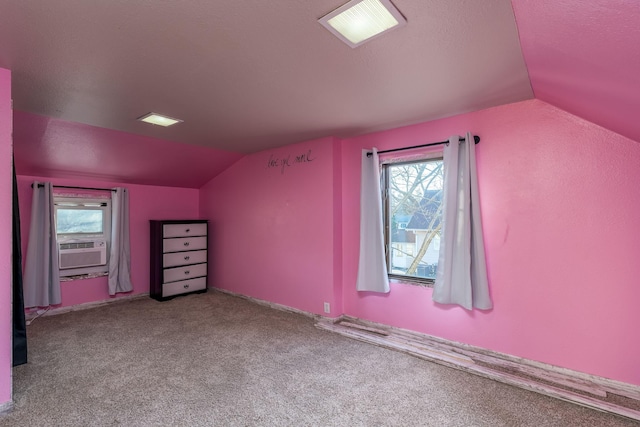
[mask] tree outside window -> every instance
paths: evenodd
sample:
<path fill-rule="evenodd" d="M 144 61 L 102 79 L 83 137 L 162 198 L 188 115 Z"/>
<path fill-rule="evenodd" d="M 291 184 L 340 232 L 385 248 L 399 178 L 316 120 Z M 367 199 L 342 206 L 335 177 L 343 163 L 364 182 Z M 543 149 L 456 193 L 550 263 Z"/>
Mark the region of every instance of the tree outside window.
<path fill-rule="evenodd" d="M 430 159 L 428 160 L 384 165 L 383 172 L 385 187 L 385 233 L 388 269 L 390 277 L 395 277 L 427 285 L 433 284 L 439 256 L 440 236 L 442 225 L 442 202 L 443 168 L 442 159 Z M 403 223 L 404 227 L 398 225 Z"/>

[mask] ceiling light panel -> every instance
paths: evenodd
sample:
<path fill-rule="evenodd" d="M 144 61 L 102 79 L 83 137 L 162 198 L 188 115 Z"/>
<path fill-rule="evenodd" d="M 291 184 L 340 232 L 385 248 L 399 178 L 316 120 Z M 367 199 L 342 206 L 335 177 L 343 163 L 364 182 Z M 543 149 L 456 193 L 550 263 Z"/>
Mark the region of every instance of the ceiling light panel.
<path fill-rule="evenodd" d="M 173 118 L 159 114 L 155 113 L 149 113 L 145 115 L 137 119 L 137 120 L 156 125 L 167 127 L 177 123 L 183 122 L 183 120 Z"/>
<path fill-rule="evenodd" d="M 389 0 L 353 0 L 321 18 L 319 22 L 326 28 L 348 45 L 354 48 L 392 29 L 401 27 L 406 24 L 406 20 Z"/>

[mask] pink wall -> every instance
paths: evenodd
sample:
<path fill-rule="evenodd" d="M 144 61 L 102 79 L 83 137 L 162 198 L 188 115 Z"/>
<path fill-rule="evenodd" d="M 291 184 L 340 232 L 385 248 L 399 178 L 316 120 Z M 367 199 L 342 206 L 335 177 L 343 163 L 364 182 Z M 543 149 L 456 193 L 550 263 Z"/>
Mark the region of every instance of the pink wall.
<path fill-rule="evenodd" d="M 640 142 L 640 121 L 636 118 L 640 107 L 638 92 L 640 85 L 640 57 L 637 53 L 640 28 L 637 24 L 640 19 L 640 9 L 636 1 L 622 0 L 559 0 L 550 2 L 522 0 L 512 0 L 522 51 L 528 70 L 535 97 Z"/>
<path fill-rule="evenodd" d="M 129 294 L 118 294 L 117 296 L 138 294 L 149 292 L 149 219 L 187 219 L 198 218 L 198 190 L 194 189 L 127 184 L 99 181 L 92 181 L 73 179 L 47 178 L 19 175 L 18 180 L 18 191 L 19 195 L 23 254 L 26 254 L 26 247 L 28 240 L 32 195 L 31 183 L 36 180 L 41 181 L 49 181 L 56 185 L 64 185 L 109 188 L 123 186 L 129 189 L 130 199 L 130 230 L 132 281 L 135 289 Z M 106 300 L 112 298 L 108 294 L 107 276 L 98 278 L 78 280 L 61 283 L 62 302 L 60 307 L 69 306 L 89 302 Z"/>
<path fill-rule="evenodd" d="M 640 195 L 633 184 L 640 181 L 640 144 L 564 112 L 541 101 L 533 100 L 341 141 L 330 138 L 301 143 L 246 156 L 199 190 L 194 190 L 131 185 L 132 221 L 143 229 L 132 242 L 135 293 L 148 291 L 148 218 L 202 217 L 211 220 L 210 285 L 318 314 L 324 301 L 332 304 L 331 316 L 346 314 L 414 330 L 576 370 L 640 385 L 640 342 L 630 338 L 640 319 L 638 308 L 640 265 L 630 257 L 640 252 L 640 242 L 632 232 L 640 228 Z M 394 148 L 443 139 L 469 130 L 483 137 L 477 149 L 481 204 L 489 276 L 495 309 L 485 312 L 435 305 L 429 288 L 393 283 L 390 295 L 356 293 L 355 288 L 358 255 L 360 150 L 365 147 Z M 64 305 L 106 299 L 106 279 L 63 284 Z M 30 182 L 35 178 L 20 176 L 21 205 L 30 204 Z M 56 179 L 53 183 L 110 187 L 113 183 Z M 23 234 L 28 228 L 27 209 L 22 208 Z"/>
<path fill-rule="evenodd" d="M 247 156 L 201 189 L 201 216 L 212 221 L 210 266 L 213 286 L 320 314 L 324 300 L 332 303 L 332 316 L 345 314 L 413 330 L 575 370 L 640 385 L 640 341 L 631 338 L 640 319 L 637 303 L 640 298 L 640 264 L 631 258 L 640 252 L 640 242 L 633 231 L 640 229 L 640 194 L 633 183 L 640 182 L 640 144 L 542 102 L 533 100 L 341 141 L 321 140 L 292 145 Z M 432 303 L 431 289 L 394 282 L 388 295 L 355 292 L 358 256 L 360 159 L 362 148 L 388 149 L 447 139 L 451 134 L 464 134 L 468 129 L 483 138 L 477 149 L 480 195 L 490 284 L 495 308 L 490 311 L 471 311 Z M 315 161 L 286 168 L 268 167 L 269 159 L 280 159 L 312 150 Z"/>
<path fill-rule="evenodd" d="M 338 142 L 331 138 L 324 138 L 248 155 L 211 181 L 201 189 L 200 207 L 202 217 L 210 220 L 211 240 L 210 270 L 211 286 L 293 307 L 315 313 L 323 313 L 323 302 L 330 302 L 333 315 L 340 314 L 341 295 L 336 293 L 334 287 L 340 280 L 340 272 L 334 269 L 340 260 L 340 243 L 336 229 L 338 225 L 334 218 L 334 209 L 339 202 L 334 199 L 334 180 L 341 172 L 334 167 Z M 289 166 L 283 166 L 283 159 L 288 159 Z M 300 162 L 296 162 L 296 156 L 302 156 Z"/>
<path fill-rule="evenodd" d="M 538 100 L 533 100 L 351 139 L 343 144 L 343 192 L 344 310 L 347 314 L 605 377 L 640 385 L 640 342 L 635 338 L 635 325 L 640 325 L 639 288 L 640 264 L 634 259 L 640 251 L 640 241 L 634 232 L 640 228 L 640 193 L 636 190 L 640 177 L 640 144 L 578 118 Z M 374 146 L 385 149 L 446 139 L 450 134 L 463 134 L 467 129 L 481 136 L 477 151 L 481 206 L 490 285 L 495 309 L 485 312 L 438 305 L 431 302 L 431 289 L 394 283 L 388 296 L 355 292 L 358 251 L 360 149 Z"/>
<path fill-rule="evenodd" d="M 12 294 L 11 270 L 12 256 L 12 209 L 12 168 L 11 164 L 12 150 L 11 72 L 0 68 L 0 206 L 3 206 L 0 210 L 0 408 L 11 400 L 12 329 L 12 302 L 11 298 Z"/>

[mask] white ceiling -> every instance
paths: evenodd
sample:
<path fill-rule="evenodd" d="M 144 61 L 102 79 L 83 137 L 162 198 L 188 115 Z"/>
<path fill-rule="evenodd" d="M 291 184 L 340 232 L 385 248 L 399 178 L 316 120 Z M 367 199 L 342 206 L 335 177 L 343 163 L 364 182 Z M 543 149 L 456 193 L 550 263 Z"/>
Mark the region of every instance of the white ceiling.
<path fill-rule="evenodd" d="M 407 19 L 408 25 L 351 50 L 320 25 L 317 19 L 343 4 L 344 0 L 245 0 L 223 1 L 200 0 L 178 1 L 136 0 L 0 0 L 0 67 L 12 70 L 14 110 L 174 141 L 245 153 L 324 136 L 344 137 L 424 121 L 532 98 L 533 94 L 522 53 L 510 0 L 394 0 L 395 4 Z M 171 128 L 159 128 L 134 120 L 150 110 L 185 120 Z"/>

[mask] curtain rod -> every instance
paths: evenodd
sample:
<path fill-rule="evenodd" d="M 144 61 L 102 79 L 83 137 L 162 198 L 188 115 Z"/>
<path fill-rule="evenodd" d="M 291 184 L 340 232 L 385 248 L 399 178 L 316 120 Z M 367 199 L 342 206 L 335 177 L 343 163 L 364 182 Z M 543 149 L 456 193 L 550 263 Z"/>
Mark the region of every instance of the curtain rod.
<path fill-rule="evenodd" d="M 89 187 L 69 186 L 57 185 L 53 185 L 54 188 L 59 188 L 76 189 L 85 190 L 106 191 L 116 191 L 115 189 L 99 188 Z M 44 187 L 44 184 L 38 184 L 38 187 Z M 33 188 L 33 184 L 31 184 L 32 189 Z"/>
<path fill-rule="evenodd" d="M 442 141 L 438 142 L 430 143 L 402 148 L 378 151 L 378 154 L 400 151 L 418 148 L 432 146 L 441 145 L 449 143 L 447 139 L 446 141 Z M 480 142 L 480 137 L 476 135 L 473 136 L 476 145 Z M 368 152 L 366 157 L 371 157 L 373 152 Z M 466 139 L 463 137 L 459 137 L 459 141 L 463 141 Z"/>

